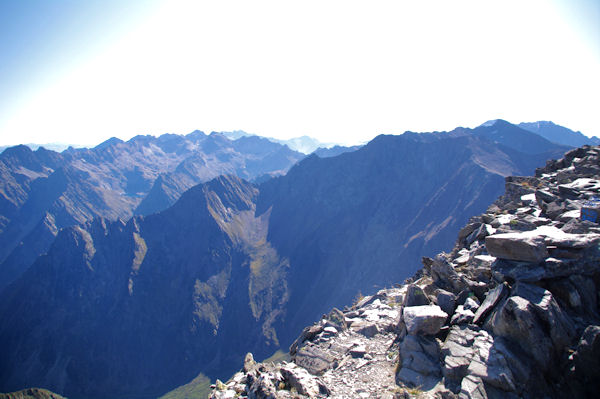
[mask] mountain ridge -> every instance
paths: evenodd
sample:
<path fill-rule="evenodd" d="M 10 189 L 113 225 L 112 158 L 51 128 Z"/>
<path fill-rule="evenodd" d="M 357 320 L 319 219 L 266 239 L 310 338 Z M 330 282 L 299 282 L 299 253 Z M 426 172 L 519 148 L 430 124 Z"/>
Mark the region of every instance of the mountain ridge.
<path fill-rule="evenodd" d="M 187 135 L 137 136 L 126 142 L 112 138 L 92 149 L 71 149 L 58 153 L 40 148 L 34 152 L 26 146 L 11 147 L 0 155 L 0 290 L 27 268 L 33 259 L 47 250 L 57 231 L 61 228 L 84 222 L 98 216 L 114 220 L 121 218 L 127 219 L 136 213 L 148 214 L 168 208 L 186 189 L 225 173 L 234 173 L 250 179 L 264 175 L 282 173 L 304 156 L 283 146 L 269 142 L 254 148 L 244 139 L 232 141 L 219 134 L 208 136 L 196 131 Z M 39 240 L 32 247 L 33 236 Z"/>
<path fill-rule="evenodd" d="M 479 135 L 407 134 L 400 136 L 380 136 L 359 150 L 330 158 L 306 157 L 283 176 L 255 185 L 234 177 L 219 177 L 188 190 L 172 206 L 160 212 L 123 221 L 99 218 L 60 231 L 50 251 L 0 294 L 0 351 L 7 354 L 0 362 L 0 389 L 8 390 L 37 384 L 74 397 L 130 396 L 149 397 L 166 392 L 202 373 L 212 378 L 231 375 L 249 348 L 263 359 L 295 338 L 298 330 L 333 305 L 343 304 L 360 292 L 370 293 L 393 280 L 402 280 L 416 271 L 420 257 L 453 244 L 453 232 L 500 193 L 506 172 L 516 170 L 531 171 L 551 154 L 523 154 Z M 554 146 L 555 153 L 560 153 L 564 147 Z M 222 139 L 215 135 L 210 146 Z M 47 335 L 42 343 L 35 337 Z M 140 146 L 146 138 L 135 139 Z"/>

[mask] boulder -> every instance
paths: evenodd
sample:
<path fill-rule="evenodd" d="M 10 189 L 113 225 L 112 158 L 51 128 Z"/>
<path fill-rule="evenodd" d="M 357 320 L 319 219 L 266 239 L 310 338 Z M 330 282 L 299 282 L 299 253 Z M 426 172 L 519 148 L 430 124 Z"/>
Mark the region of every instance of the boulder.
<path fill-rule="evenodd" d="M 330 395 L 330 391 L 324 383 L 318 378 L 310 374 L 304 368 L 296 367 L 292 364 L 287 364 L 281 367 L 280 371 L 285 381 L 290 387 L 295 388 L 297 392 L 310 398 L 315 398 Z"/>
<path fill-rule="evenodd" d="M 320 375 L 333 366 L 336 361 L 335 357 L 331 353 L 316 346 L 307 346 L 309 345 L 301 347 L 294 356 L 294 360 L 297 365 L 304 368 L 313 375 Z"/>
<path fill-rule="evenodd" d="M 477 300 L 475 296 L 469 296 L 465 301 L 463 306 L 465 310 L 470 310 L 474 312 L 476 312 L 480 305 Z"/>
<path fill-rule="evenodd" d="M 502 259 L 498 259 L 492 266 L 492 270 L 494 277 L 497 281 L 505 281 L 510 280 L 526 282 L 537 282 L 543 280 L 567 277 L 574 274 L 593 274 L 600 271 L 600 253 L 596 254 L 588 253 L 592 251 L 599 252 L 596 248 L 585 249 L 586 254 L 580 259 L 559 259 L 550 257 L 543 262 L 538 264 L 534 264 L 526 262 L 519 262 Z"/>
<path fill-rule="evenodd" d="M 426 305 L 422 306 L 413 306 L 404 308 L 403 313 L 403 320 L 406 326 L 408 334 L 414 335 L 418 334 L 433 335 L 437 334 L 446 321 L 448 315 L 437 305 Z"/>
<path fill-rule="evenodd" d="M 529 234 L 530 232 L 512 233 L 498 234 L 486 237 L 485 243 L 489 254 L 498 258 L 521 261 L 532 262 L 537 263 L 542 261 L 549 256 L 543 236 Z"/>
<path fill-rule="evenodd" d="M 373 322 L 363 321 L 352 323 L 350 329 L 358 333 L 363 335 L 368 338 L 371 338 L 380 332 L 377 324 Z"/>
<path fill-rule="evenodd" d="M 465 242 L 467 246 L 471 245 L 474 241 L 482 240 L 487 236 L 491 235 L 495 233 L 495 230 L 491 225 L 487 224 L 481 224 L 478 228 L 471 233 L 465 240 Z"/>
<path fill-rule="evenodd" d="M 367 352 L 366 346 L 363 344 L 361 344 L 351 348 L 349 351 L 350 355 L 354 358 L 356 358 L 363 357 Z"/>
<path fill-rule="evenodd" d="M 472 323 L 478 323 L 481 321 L 483 321 L 496 305 L 507 296 L 509 292 L 508 285 L 505 283 L 500 284 L 493 289 L 488 292 L 486 298 L 476 312 Z"/>
<path fill-rule="evenodd" d="M 480 377 L 472 376 L 469 375 L 462 380 L 461 386 L 461 390 L 459 394 L 459 399 L 488 399 L 488 398 L 483 381 Z"/>
<path fill-rule="evenodd" d="M 256 370 L 247 374 L 247 383 L 249 395 L 248 396 L 249 399 L 277 399 L 277 386 L 279 382 L 277 376 L 270 372 L 259 372 Z"/>
<path fill-rule="evenodd" d="M 338 309 L 337 308 L 333 308 L 327 316 L 327 323 L 334 327 L 338 330 L 341 331 L 346 330 L 348 326 L 347 325 L 346 323 L 344 314 Z"/>
<path fill-rule="evenodd" d="M 476 327 L 466 326 L 453 326 L 441 348 L 444 359 L 443 375 L 451 386 L 455 386 L 460 383 L 462 379 L 468 376 L 474 376 L 482 379 L 486 383 L 508 393 L 517 390 L 513 374 L 506 357 L 515 357 L 506 348 L 496 343 L 494 337 L 484 330 L 480 330 Z"/>
<path fill-rule="evenodd" d="M 456 295 L 448 291 L 441 289 L 437 290 L 436 300 L 437 304 L 445 313 L 449 314 L 453 314 L 455 309 L 456 303 Z"/>
<path fill-rule="evenodd" d="M 571 340 L 574 333 L 572 322 L 567 315 L 563 313 L 550 292 L 542 288 L 528 284 L 518 283 L 513 291 L 512 295 L 501 304 L 488 319 L 485 325 L 487 330 L 491 331 L 496 335 L 507 339 L 520 346 L 523 351 L 531 356 L 541 370 L 547 370 L 566 348 Z"/>
<path fill-rule="evenodd" d="M 243 372 L 247 373 L 255 369 L 257 364 L 254 359 L 252 353 L 248 352 L 250 353 L 247 353 L 244 359 Z"/>
<path fill-rule="evenodd" d="M 443 254 L 440 254 L 434 259 L 423 257 L 422 260 L 424 266 L 438 287 L 449 290 L 455 293 L 462 291 L 466 286 L 463 276 L 459 275 L 454 269 Z"/>
<path fill-rule="evenodd" d="M 414 284 L 410 284 L 407 286 L 407 290 L 403 305 L 406 307 L 425 305 L 429 305 L 430 303 L 426 295 L 422 289 L 418 286 Z"/>
<path fill-rule="evenodd" d="M 439 347 L 435 340 L 428 340 L 424 337 L 407 335 L 400 346 L 400 358 L 402 368 L 408 368 L 417 372 L 423 375 L 440 375 L 439 359 Z"/>
<path fill-rule="evenodd" d="M 588 326 L 584 331 L 578 344 L 577 348 L 572 357 L 573 371 L 573 376 L 581 382 L 587 392 L 594 395 L 600 392 L 600 326 Z"/>
<path fill-rule="evenodd" d="M 305 327 L 300 335 L 291 345 L 289 350 L 291 355 L 295 354 L 299 346 L 300 346 L 306 341 L 311 341 L 319 334 L 324 330 L 324 326 L 320 324 L 315 324 L 309 327 Z"/>
<path fill-rule="evenodd" d="M 450 325 L 463 324 L 467 324 L 473 321 L 475 315 L 471 309 L 465 309 L 463 305 L 459 305 L 456 310 L 451 319 Z"/>

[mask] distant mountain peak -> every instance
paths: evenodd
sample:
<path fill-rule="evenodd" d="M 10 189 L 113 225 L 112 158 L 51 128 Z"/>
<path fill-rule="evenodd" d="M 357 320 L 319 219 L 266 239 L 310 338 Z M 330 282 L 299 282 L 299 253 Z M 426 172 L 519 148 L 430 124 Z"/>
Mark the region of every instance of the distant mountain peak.
<path fill-rule="evenodd" d="M 94 147 L 96 149 L 101 149 L 114 145 L 122 143 L 124 143 L 124 141 L 116 137 L 112 137 L 108 139 Z"/>
<path fill-rule="evenodd" d="M 496 125 L 501 125 L 499 126 L 510 124 L 508 121 L 501 119 L 491 119 L 493 120 L 489 120 L 480 125 L 480 127 L 488 127 Z"/>
<path fill-rule="evenodd" d="M 527 130 L 545 138 L 550 141 L 556 143 L 576 147 L 587 145 L 600 145 L 600 139 L 596 137 L 588 137 L 579 131 L 574 131 L 551 121 L 537 121 L 535 122 L 524 122 L 517 125 L 521 128 Z"/>

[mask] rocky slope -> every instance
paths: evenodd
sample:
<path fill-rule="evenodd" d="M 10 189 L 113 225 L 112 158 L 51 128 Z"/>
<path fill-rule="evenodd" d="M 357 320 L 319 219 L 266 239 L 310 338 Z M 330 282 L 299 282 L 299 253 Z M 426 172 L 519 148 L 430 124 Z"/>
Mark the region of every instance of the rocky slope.
<path fill-rule="evenodd" d="M 0 155 L 0 290 L 14 280 L 41 254 L 47 251 L 59 229 L 86 222 L 97 216 L 112 220 L 129 218 L 134 214 L 149 214 L 165 209 L 174 204 L 182 193 L 193 186 L 224 174 L 233 174 L 249 180 L 267 174 L 282 174 L 305 155 L 258 137 L 245 137 L 232 141 L 217 132 L 208 136 L 198 131 L 185 136 L 166 134 L 159 137 L 137 136 L 126 142 L 112 138 L 92 149 L 69 149 L 61 154 L 41 148 L 32 152 L 26 145 L 9 148 Z"/>
<path fill-rule="evenodd" d="M 423 259 L 423 269 L 403 284 L 364 298 L 342 311 L 334 309 L 318 322 L 306 328 L 290 348 L 293 362 L 258 364 L 248 354 L 242 370 L 226 383 L 217 382 L 211 398 L 299 398 L 304 397 L 365 398 L 526 398 L 596 397 L 600 387 L 600 221 L 581 220 L 582 208 L 600 203 L 588 203 L 600 194 L 600 147 L 585 146 L 568 152 L 563 159 L 549 162 L 532 177 L 507 177 L 505 193 L 483 214 L 473 218 L 460 231 L 452 252 Z"/>
<path fill-rule="evenodd" d="M 43 389 L 33 388 L 23 390 L 19 391 L 5 394 L 0 393 L 0 399 L 66 399 L 62 396 Z"/>

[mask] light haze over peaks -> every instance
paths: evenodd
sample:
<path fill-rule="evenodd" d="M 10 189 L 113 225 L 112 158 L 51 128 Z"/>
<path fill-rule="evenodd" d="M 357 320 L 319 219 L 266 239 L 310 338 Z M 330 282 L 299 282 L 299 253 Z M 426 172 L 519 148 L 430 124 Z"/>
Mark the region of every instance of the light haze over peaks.
<path fill-rule="evenodd" d="M 596 111 L 599 107 L 600 76 L 599 2 L 589 0 L 516 2 L 447 1 L 413 2 L 382 1 L 374 3 L 347 1 L 285 3 L 274 1 L 241 2 L 133 1 L 129 3 L 89 1 L 78 3 L 60 1 L 4 2 L 0 5 L 0 91 L 0 142 L 4 144 L 60 142 L 79 144 L 98 143 L 111 136 L 127 139 L 139 134 L 186 133 L 198 127 L 208 132 L 241 129 L 280 139 L 308 135 L 321 141 L 351 144 L 367 141 L 381 133 L 446 130 L 461 124 L 471 126 L 498 116 L 508 120 L 552 120 L 590 136 L 600 134 Z"/>

